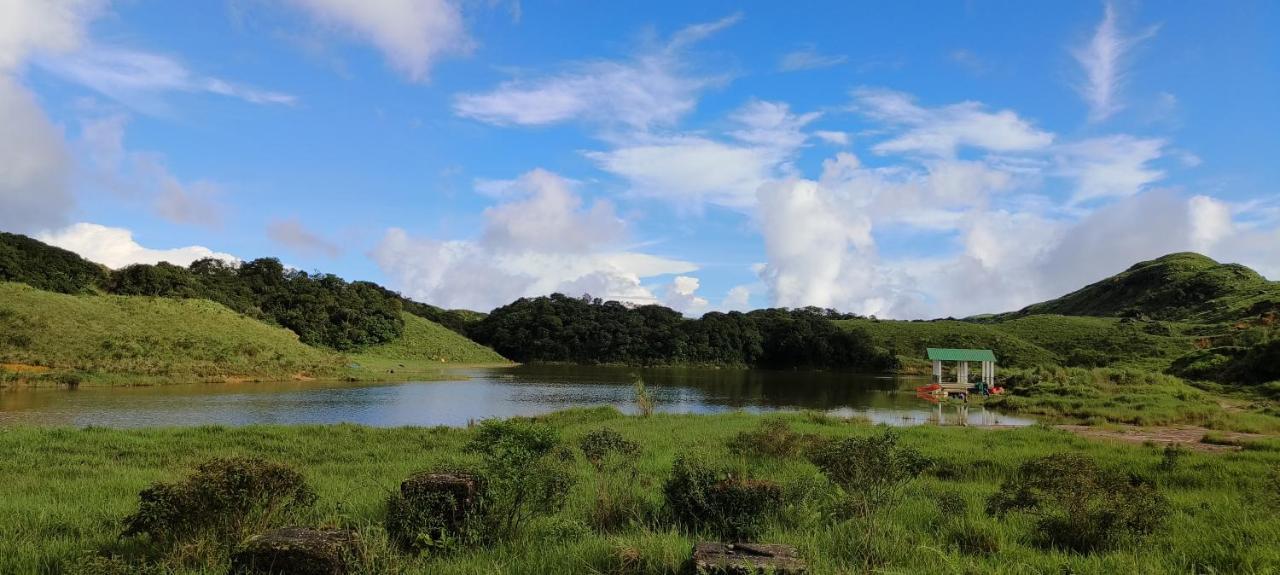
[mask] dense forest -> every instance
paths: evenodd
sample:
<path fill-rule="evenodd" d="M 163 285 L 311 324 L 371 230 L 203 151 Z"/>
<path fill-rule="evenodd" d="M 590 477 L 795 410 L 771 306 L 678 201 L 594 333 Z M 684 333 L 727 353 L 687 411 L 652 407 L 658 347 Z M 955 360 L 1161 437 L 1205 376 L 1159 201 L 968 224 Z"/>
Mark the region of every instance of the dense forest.
<path fill-rule="evenodd" d="M 674 364 L 702 364 L 735 365 L 772 368 L 851 368 L 875 370 L 893 368 L 895 360 L 888 352 L 875 346 L 863 330 L 842 330 L 830 321 L 832 312 L 815 308 L 790 310 L 766 309 L 749 312 L 709 313 L 698 319 L 688 319 L 672 309 L 655 305 L 632 307 L 587 296 L 576 298 L 555 294 L 543 297 L 523 298 L 495 310 L 469 328 L 469 335 L 509 358 L 524 362 L 614 363 L 647 365 Z"/>

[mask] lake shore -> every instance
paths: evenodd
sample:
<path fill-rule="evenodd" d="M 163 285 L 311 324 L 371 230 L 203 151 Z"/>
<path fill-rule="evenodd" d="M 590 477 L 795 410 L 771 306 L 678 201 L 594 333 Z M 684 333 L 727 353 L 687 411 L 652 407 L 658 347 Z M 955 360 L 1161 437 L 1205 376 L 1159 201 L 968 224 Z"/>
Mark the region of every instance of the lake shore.
<path fill-rule="evenodd" d="M 0 475 L 6 477 L 6 497 L 0 500 L 0 572 L 62 570 L 106 553 L 126 561 L 146 561 L 177 573 L 225 572 L 229 542 L 209 541 L 164 551 L 137 539 L 119 540 L 120 519 L 137 509 L 138 492 L 152 482 L 177 480 L 196 464 L 214 457 L 257 455 L 297 468 L 319 495 L 316 505 L 287 519 L 290 523 L 355 529 L 370 554 L 357 572 L 476 573 L 678 572 L 698 536 L 660 520 L 661 489 L 678 454 L 696 451 L 709 463 L 780 484 L 796 503 L 766 522 L 759 540 L 796 545 L 809 560 L 813 573 L 851 572 L 871 568 L 893 572 L 939 573 L 1022 570 L 1086 573 L 1259 572 L 1280 568 L 1280 523 L 1265 498 L 1275 493 L 1271 477 L 1280 467 L 1280 441 L 1274 436 L 1249 440 L 1233 451 L 1178 453 L 1171 464 L 1162 445 L 1095 440 L 1041 425 L 1013 430 L 925 426 L 899 429 L 900 443 L 918 450 L 933 463 L 905 488 L 900 502 L 876 518 L 878 528 L 866 532 L 859 521 L 830 517 L 822 511 L 829 485 L 803 456 L 734 455 L 726 446 L 741 432 L 759 431 L 766 420 L 782 420 L 796 433 L 832 438 L 874 436 L 882 431 L 865 423 L 802 413 L 763 416 L 746 414 L 624 416 L 611 409 L 569 410 L 537 419 L 555 428 L 562 444 L 573 450 L 589 431 L 608 427 L 640 445 L 634 478 L 625 481 L 634 500 L 633 518 L 599 526 L 599 495 L 614 478 L 597 473 L 579 454 L 570 465 L 575 484 L 562 510 L 535 518 L 519 536 L 496 545 L 432 558 L 408 555 L 390 548 L 383 527 L 385 497 L 414 471 L 473 462 L 475 457 L 464 449 L 476 431 L 468 428 L 374 428 L 352 425 L 155 428 L 134 430 L 0 427 Z M 1022 463 L 1049 453 L 1085 454 L 1105 467 L 1150 478 L 1168 500 L 1168 521 L 1153 535 L 1092 554 L 1042 548 L 1032 538 L 1033 522 L 1027 516 L 998 519 L 983 512 L 985 502 Z M 995 549 L 990 553 L 968 546 L 955 529 L 955 510 L 940 511 L 939 495 L 961 499 L 960 519 L 968 532 L 981 533 Z"/>

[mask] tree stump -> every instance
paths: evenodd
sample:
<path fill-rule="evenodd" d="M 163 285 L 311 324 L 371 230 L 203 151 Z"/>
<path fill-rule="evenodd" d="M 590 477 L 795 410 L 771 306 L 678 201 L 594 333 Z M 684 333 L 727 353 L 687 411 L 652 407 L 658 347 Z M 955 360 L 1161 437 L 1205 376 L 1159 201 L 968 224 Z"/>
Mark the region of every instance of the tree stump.
<path fill-rule="evenodd" d="M 795 548 L 787 545 L 746 543 L 729 544 L 714 542 L 699 542 L 694 547 L 692 562 L 694 572 L 698 575 L 755 575 L 759 574 L 802 575 L 807 573 L 807 567 L 803 559 L 799 557 Z"/>
<path fill-rule="evenodd" d="M 348 561 L 358 553 L 356 533 L 348 530 L 289 527 L 271 530 L 251 537 L 238 548 L 231 558 L 230 575 L 344 575 L 348 570 Z"/>

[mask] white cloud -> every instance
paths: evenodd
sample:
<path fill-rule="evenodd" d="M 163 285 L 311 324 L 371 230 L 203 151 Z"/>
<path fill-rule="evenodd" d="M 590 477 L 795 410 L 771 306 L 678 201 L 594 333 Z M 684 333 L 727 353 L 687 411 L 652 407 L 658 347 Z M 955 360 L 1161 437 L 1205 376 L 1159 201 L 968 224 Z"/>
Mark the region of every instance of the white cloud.
<path fill-rule="evenodd" d="M 303 254 L 325 256 L 331 258 L 339 257 L 343 251 L 341 247 L 318 233 L 312 231 L 295 218 L 271 221 L 267 227 L 267 234 L 270 239 L 275 242 Z"/>
<path fill-rule="evenodd" d="M 1166 144 L 1164 140 L 1156 138 L 1138 138 L 1127 135 L 1112 135 L 1065 144 L 1054 149 L 1060 175 L 1075 179 L 1077 185 L 1071 201 L 1073 204 L 1103 198 L 1133 196 L 1164 177 L 1164 172 L 1148 165 L 1161 157 Z"/>
<path fill-rule="evenodd" d="M 901 132 L 872 148 L 880 154 L 920 153 L 945 157 L 955 156 L 959 148 L 970 147 L 993 152 L 1025 152 L 1045 149 L 1054 141 L 1054 134 L 1038 129 L 1011 110 L 989 111 L 978 102 L 963 102 L 935 108 L 926 108 L 918 105 L 910 95 L 889 90 L 859 89 L 854 92 L 855 108 L 867 116 L 892 127 L 899 128 Z"/>
<path fill-rule="evenodd" d="M 575 183 L 543 169 L 536 169 L 511 182 L 507 196 L 523 194 L 521 198 L 486 209 L 484 215 L 487 223 L 481 241 L 484 245 L 502 250 L 517 249 L 566 253 L 585 253 L 599 246 L 617 242 L 625 233 L 625 224 L 614 212 L 613 204 L 606 201 L 596 201 L 588 210 L 582 210 L 582 199 L 572 191 Z"/>
<path fill-rule="evenodd" d="M 608 126 L 619 125 L 635 130 L 671 125 L 695 108 L 699 93 L 724 81 L 720 76 L 699 76 L 692 73 L 685 62 L 684 51 L 688 46 L 736 22 L 738 17 L 732 16 L 719 21 L 688 27 L 678 32 L 664 45 L 645 50 L 624 61 L 605 60 L 575 63 L 560 73 L 529 79 L 520 78 L 506 81 L 489 92 L 459 94 L 454 100 L 455 114 L 492 124 L 536 126 L 583 119 Z"/>
<path fill-rule="evenodd" d="M 694 277 L 681 275 L 675 277 L 665 289 L 665 293 L 661 304 L 690 316 L 697 316 L 706 311 L 710 305 L 708 300 L 695 294 L 700 286 L 700 280 Z"/>
<path fill-rule="evenodd" d="M 727 311 L 740 311 L 748 309 L 751 292 L 749 287 L 743 285 L 739 285 L 730 289 L 721 303 L 720 309 Z"/>
<path fill-rule="evenodd" d="M 450 0 L 288 0 L 292 4 L 305 11 L 320 24 L 354 35 L 378 48 L 392 67 L 412 81 L 426 81 L 432 68 L 443 56 L 464 55 L 471 51 L 474 45 L 467 32 L 458 3 Z"/>
<path fill-rule="evenodd" d="M 72 251 L 87 259 L 114 269 L 137 263 L 153 264 L 163 261 L 176 265 L 185 266 L 198 259 L 210 257 L 231 261 L 238 261 L 235 256 L 214 251 L 202 246 L 191 246 L 169 249 L 153 249 L 144 247 L 135 241 L 130 230 L 89 223 L 77 223 L 59 230 L 40 233 L 36 237 L 43 242 Z"/>
<path fill-rule="evenodd" d="M 1198 195 L 1191 198 L 1188 202 L 1188 208 L 1191 230 L 1191 244 L 1196 251 L 1207 253 L 1211 251 L 1216 243 L 1232 234 L 1235 230 L 1230 206 L 1226 203 L 1205 195 Z"/>
<path fill-rule="evenodd" d="M 99 13 L 105 2 L 100 0 L 0 0 L 0 49 L 0 74 L 16 71 L 33 55 L 39 53 L 65 53 L 77 49 L 84 40 L 84 28 Z"/>
<path fill-rule="evenodd" d="M 850 142 L 850 138 L 848 133 L 841 131 L 826 131 L 820 130 L 814 132 L 814 137 L 815 136 L 827 143 L 840 146 L 847 146 Z"/>
<path fill-rule="evenodd" d="M 735 126 L 724 140 L 697 135 L 642 137 L 611 150 L 585 154 L 602 169 L 626 179 L 635 195 L 666 199 L 679 206 L 696 209 L 706 203 L 738 209 L 748 208 L 755 203 L 756 190 L 765 182 L 790 173 L 792 159 L 808 138 L 801 129 L 819 116 L 815 113 L 795 115 L 782 103 L 752 101 L 730 115 Z"/>
<path fill-rule="evenodd" d="M 627 250 L 619 243 L 626 237 L 626 226 L 607 203 L 598 202 L 586 209 L 571 182 L 544 170 L 534 170 L 512 181 L 515 191 L 506 192 L 507 200 L 485 211 L 485 226 L 478 239 L 442 241 L 428 238 L 415 238 L 399 228 L 390 229 L 371 255 L 396 288 L 411 297 L 438 305 L 487 310 L 520 297 L 559 292 L 577 296 L 586 293 L 599 297 L 639 303 L 653 303 L 658 297 L 641 283 L 644 278 L 696 271 L 696 264 Z"/>
<path fill-rule="evenodd" d="M 1072 54 L 1085 73 L 1085 82 L 1077 89 L 1090 107 L 1090 121 L 1101 121 L 1106 119 L 1123 107 L 1117 96 L 1125 81 L 1125 61 L 1129 52 L 1142 42 L 1155 34 L 1157 27 L 1151 27 L 1134 36 L 1126 36 L 1120 31 L 1114 6 L 1109 2 L 1105 5 L 1104 16 L 1087 43 L 1072 49 Z"/>
<path fill-rule="evenodd" d="M 32 94 L 16 82 L 0 73 L 0 183 L 0 228 L 7 231 L 28 232 L 65 224 L 75 203 L 67 179 L 71 164 L 60 129 L 50 123 Z"/>
<path fill-rule="evenodd" d="M 801 48 L 783 55 L 778 64 L 778 70 L 786 72 L 818 69 L 840 65 L 848 61 L 848 57 L 844 55 L 821 54 L 814 45 L 806 45 Z"/>
<path fill-rule="evenodd" d="M 76 82 L 133 108 L 157 114 L 166 109 L 159 95 L 170 92 L 207 93 L 235 98 L 256 104 L 278 104 L 293 105 L 297 98 L 288 94 L 243 86 L 218 78 L 199 75 L 190 71 L 181 61 L 168 56 L 119 47 L 94 44 L 74 53 L 39 59 L 40 65 L 49 71 L 72 82 Z"/>

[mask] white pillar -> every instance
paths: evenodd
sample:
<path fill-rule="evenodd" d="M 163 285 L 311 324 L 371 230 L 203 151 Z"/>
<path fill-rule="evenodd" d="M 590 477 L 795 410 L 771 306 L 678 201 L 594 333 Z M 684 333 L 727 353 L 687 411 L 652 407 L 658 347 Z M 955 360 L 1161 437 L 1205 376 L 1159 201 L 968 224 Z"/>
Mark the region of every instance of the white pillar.
<path fill-rule="evenodd" d="M 957 383 L 963 384 L 967 384 L 968 380 L 968 362 L 963 361 L 958 363 L 957 378 Z"/>
<path fill-rule="evenodd" d="M 942 379 L 942 364 L 941 360 L 933 360 L 933 374 L 935 383 L 941 383 Z"/>

